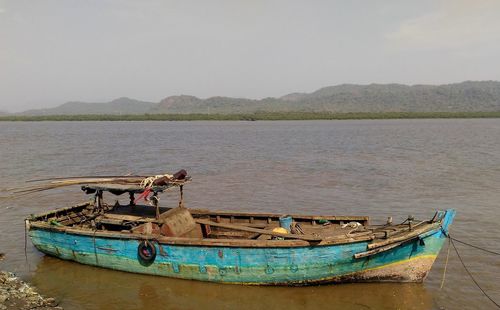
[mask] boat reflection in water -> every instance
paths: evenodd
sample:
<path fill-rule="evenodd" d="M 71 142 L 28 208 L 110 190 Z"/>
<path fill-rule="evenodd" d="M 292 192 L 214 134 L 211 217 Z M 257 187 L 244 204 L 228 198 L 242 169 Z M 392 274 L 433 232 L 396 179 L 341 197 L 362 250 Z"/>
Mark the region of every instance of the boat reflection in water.
<path fill-rule="evenodd" d="M 433 305 L 432 295 L 422 284 L 412 283 L 367 283 L 298 287 L 241 286 L 175 279 L 120 272 L 73 263 L 48 256 L 42 256 L 31 279 L 42 294 L 58 297 L 61 301 L 60 305 L 67 309 L 195 309 L 201 306 L 205 309 L 257 309 L 261 308 L 272 309 L 330 309 L 334 306 L 339 309 L 431 309 Z"/>

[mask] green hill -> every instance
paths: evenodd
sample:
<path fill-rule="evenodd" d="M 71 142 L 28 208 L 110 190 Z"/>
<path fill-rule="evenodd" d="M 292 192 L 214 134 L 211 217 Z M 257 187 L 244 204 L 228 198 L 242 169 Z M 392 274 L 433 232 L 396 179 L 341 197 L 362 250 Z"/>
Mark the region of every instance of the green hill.
<path fill-rule="evenodd" d="M 179 96 L 169 97 L 161 101 L 151 112 L 156 113 L 182 114 L 193 113 L 218 113 L 222 114 L 268 112 L 329 112 L 336 113 L 369 112 L 381 113 L 392 112 L 479 112 L 500 111 L 500 82 L 466 82 L 454 84 L 434 86 L 430 85 L 418 85 L 410 86 L 398 84 L 381 84 L 359 85 L 347 84 L 322 88 L 312 93 L 292 93 L 279 98 L 266 98 L 261 100 L 221 97 L 215 97 L 203 99 L 191 96 Z"/>
<path fill-rule="evenodd" d="M 155 103 L 140 101 L 124 97 L 122 97 L 112 101 L 103 103 L 73 102 L 68 102 L 54 108 L 29 110 L 18 114 L 25 115 L 71 115 L 94 114 L 113 114 L 111 115 L 120 114 L 142 114 L 147 113 L 157 104 Z"/>
<path fill-rule="evenodd" d="M 206 99 L 185 95 L 167 97 L 158 103 L 145 102 L 127 98 L 121 98 L 105 103 L 69 102 L 55 108 L 25 111 L 20 115 L 60 115 L 105 114 L 109 115 L 126 114 L 132 115 L 141 114 L 234 114 L 276 112 L 348 113 L 361 113 L 452 112 L 495 112 L 500 111 L 500 82 L 494 81 L 469 81 L 460 83 L 443 85 L 415 85 L 411 86 L 399 84 L 379 84 L 361 85 L 347 84 L 325 87 L 311 93 L 293 93 L 277 98 L 266 98 L 259 100 L 224 97 L 213 97 Z"/>

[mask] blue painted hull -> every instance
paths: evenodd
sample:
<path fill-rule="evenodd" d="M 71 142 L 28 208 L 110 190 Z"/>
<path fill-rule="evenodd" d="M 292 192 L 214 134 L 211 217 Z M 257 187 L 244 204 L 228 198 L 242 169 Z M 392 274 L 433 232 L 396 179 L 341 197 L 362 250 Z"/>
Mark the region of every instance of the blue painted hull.
<path fill-rule="evenodd" d="M 368 242 L 315 246 L 289 247 L 251 247 L 183 245 L 153 243 L 156 249 L 157 255 L 153 263 L 149 265 L 142 264 L 138 256 L 138 246 L 141 240 L 84 235 L 57 231 L 35 227 L 30 228 L 29 234 L 36 248 L 45 253 L 63 259 L 96 266 L 129 272 L 196 280 L 229 283 L 271 285 L 301 285 L 332 282 L 391 281 L 421 282 L 429 271 L 445 240 L 448 227 L 453 219 L 454 212 L 448 211 L 440 228 L 385 252 L 358 259 L 354 258 L 354 254 L 366 251 Z"/>

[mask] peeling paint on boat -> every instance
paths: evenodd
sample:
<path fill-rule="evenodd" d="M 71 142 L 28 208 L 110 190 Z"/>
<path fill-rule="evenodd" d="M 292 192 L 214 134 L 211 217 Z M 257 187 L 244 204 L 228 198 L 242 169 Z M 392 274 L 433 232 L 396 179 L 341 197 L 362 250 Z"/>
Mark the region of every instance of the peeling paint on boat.
<path fill-rule="evenodd" d="M 381 281 L 420 282 L 425 279 L 446 238 L 447 230 L 455 214 L 453 210 L 448 210 L 444 217 L 441 228 L 432 231 L 388 251 L 355 260 L 354 254 L 366 251 L 368 242 L 315 246 L 287 247 L 268 247 L 193 246 L 153 243 L 158 254 L 154 262 L 149 265 L 141 264 L 137 250 L 140 240 L 81 235 L 74 233 L 62 232 L 35 227 L 31 227 L 29 233 L 35 247 L 46 254 L 84 264 L 130 272 L 168 277 L 225 283 L 267 285 L 302 285 L 323 283 Z"/>

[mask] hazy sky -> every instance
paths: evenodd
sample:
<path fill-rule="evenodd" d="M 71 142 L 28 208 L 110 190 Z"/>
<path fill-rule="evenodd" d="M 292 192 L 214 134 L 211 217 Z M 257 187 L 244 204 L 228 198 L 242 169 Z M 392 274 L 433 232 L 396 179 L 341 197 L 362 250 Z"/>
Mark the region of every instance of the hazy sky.
<path fill-rule="evenodd" d="M 298 91 L 309 92 L 324 86 L 346 83 L 380 83 L 435 84 L 459 82 L 466 80 L 500 80 L 500 1 L 493 0 L 449 1 L 352 1 L 255 1 L 129 1 L 107 0 L 85 1 L 42 1 L 0 0 L 0 110 L 17 111 L 33 108 L 56 106 L 70 100 L 101 102 L 124 96 L 156 102 L 170 95 L 189 94 L 205 98 L 217 95 L 253 98 L 282 95 Z"/>

